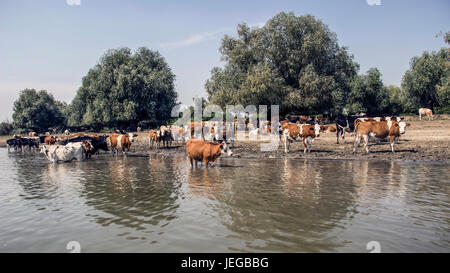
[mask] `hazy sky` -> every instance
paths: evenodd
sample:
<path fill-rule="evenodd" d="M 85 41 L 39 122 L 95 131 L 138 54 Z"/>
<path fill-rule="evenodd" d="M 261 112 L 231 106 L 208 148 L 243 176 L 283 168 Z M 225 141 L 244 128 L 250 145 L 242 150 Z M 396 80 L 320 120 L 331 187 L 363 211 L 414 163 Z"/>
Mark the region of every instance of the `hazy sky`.
<path fill-rule="evenodd" d="M 181 103 L 190 104 L 193 96 L 205 96 L 204 84 L 214 66 L 221 65 L 219 49 L 221 38 L 226 34 L 235 35 L 237 24 L 245 22 L 250 25 L 260 26 L 280 11 L 294 12 L 296 16 L 311 14 L 322 20 L 337 35 L 339 44 L 347 46 L 361 67 L 360 73 L 364 73 L 371 67 L 378 67 L 383 75 L 384 83 L 399 85 L 412 57 L 421 54 L 426 50 L 437 50 L 445 45 L 442 37 L 434 37 L 438 32 L 450 30 L 450 1 L 375 0 L 273 1 L 165 1 L 131 0 L 127 1 L 99 0 L 10 0 L 1 0 L 0 6 L 0 121 L 11 118 L 13 101 L 17 99 L 19 91 L 25 88 L 45 89 L 53 93 L 56 99 L 70 102 L 81 84 L 82 77 L 92 68 L 107 49 L 125 46 L 134 50 L 142 46 L 159 51 L 165 58 L 176 76 L 176 87 Z"/>

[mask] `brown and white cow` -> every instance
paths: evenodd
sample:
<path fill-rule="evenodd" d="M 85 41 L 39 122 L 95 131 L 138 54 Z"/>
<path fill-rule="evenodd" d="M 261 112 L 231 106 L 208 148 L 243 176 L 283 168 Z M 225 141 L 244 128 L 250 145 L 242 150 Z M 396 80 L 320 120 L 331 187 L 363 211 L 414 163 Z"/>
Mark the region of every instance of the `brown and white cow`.
<path fill-rule="evenodd" d="M 356 128 L 357 123 L 360 122 L 366 122 L 373 121 L 377 122 L 384 121 L 389 121 L 394 120 L 398 122 L 402 121 L 405 118 L 401 117 L 392 117 L 388 116 L 386 117 L 364 117 L 356 118 L 354 122 L 354 128 Z"/>
<path fill-rule="evenodd" d="M 159 135 L 159 131 L 154 130 L 150 130 L 149 133 L 149 147 L 153 149 L 156 142 L 156 147 L 159 148 L 159 141 L 160 137 Z"/>
<path fill-rule="evenodd" d="M 221 154 L 227 154 L 228 156 L 232 156 L 232 152 L 225 142 L 219 143 L 217 144 L 196 139 L 190 139 L 186 144 L 186 149 L 190 162 L 191 168 L 195 164 L 196 166 L 199 161 L 204 163 L 207 168 L 210 161 L 211 162 L 215 163 L 218 158 L 219 158 Z"/>
<path fill-rule="evenodd" d="M 30 137 L 36 137 L 39 135 L 35 132 L 29 132 L 28 135 Z"/>
<path fill-rule="evenodd" d="M 420 108 L 419 111 L 419 117 L 421 121 L 422 119 L 422 115 L 424 115 L 428 116 L 429 121 L 430 119 L 433 120 L 434 118 L 434 116 L 432 110 L 427 108 Z"/>
<path fill-rule="evenodd" d="M 394 153 L 394 146 L 396 141 L 398 141 L 399 137 L 406 132 L 406 127 L 410 125 L 403 121 L 389 120 L 391 121 L 377 121 L 357 122 L 355 129 L 356 134 L 355 139 L 354 148 L 353 152 L 356 152 L 356 149 L 359 145 L 362 137 L 364 140 L 364 147 L 367 153 L 369 153 L 368 144 L 370 138 L 374 138 L 380 140 L 389 138 L 392 153 Z"/>
<path fill-rule="evenodd" d="M 112 153 L 118 155 L 119 148 L 122 152 L 122 154 L 126 155 L 127 151 L 130 151 L 131 144 L 133 141 L 134 137 L 136 137 L 136 135 L 132 133 L 124 134 L 120 134 L 114 133 L 109 137 L 111 146 Z"/>
<path fill-rule="evenodd" d="M 282 127 L 285 145 L 285 153 L 289 152 L 288 151 L 288 146 L 291 142 L 296 141 L 302 141 L 305 148 L 303 153 L 310 152 L 312 143 L 315 138 L 320 136 L 321 126 L 318 124 L 313 125 L 307 124 L 297 124 L 289 122 L 282 123 Z"/>

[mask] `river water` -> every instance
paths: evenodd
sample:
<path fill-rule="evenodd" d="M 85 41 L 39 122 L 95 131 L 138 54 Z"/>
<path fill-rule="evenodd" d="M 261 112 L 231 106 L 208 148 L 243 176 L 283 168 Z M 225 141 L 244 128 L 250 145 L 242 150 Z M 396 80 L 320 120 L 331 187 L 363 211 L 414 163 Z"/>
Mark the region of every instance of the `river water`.
<path fill-rule="evenodd" d="M 208 169 L 201 167 L 192 170 L 184 156 L 163 156 L 115 158 L 105 154 L 84 162 L 50 164 L 41 154 L 10 152 L 2 148 L 0 154 L 0 252 L 70 252 L 65 248 L 70 241 L 78 241 L 82 252 L 369 252 L 366 247 L 369 242 L 377 241 L 381 252 L 450 252 L 450 164 L 377 161 L 311 160 L 220 158 L 217 165 Z"/>

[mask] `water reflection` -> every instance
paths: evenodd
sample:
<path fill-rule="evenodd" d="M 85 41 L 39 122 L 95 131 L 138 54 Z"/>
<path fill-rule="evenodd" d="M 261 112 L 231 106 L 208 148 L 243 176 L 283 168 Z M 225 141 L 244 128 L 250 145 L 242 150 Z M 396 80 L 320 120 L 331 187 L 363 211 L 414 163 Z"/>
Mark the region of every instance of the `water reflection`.
<path fill-rule="evenodd" d="M 100 156 L 89 161 L 63 164 L 50 164 L 43 157 L 24 154 L 8 155 L 0 158 L 0 166 L 5 172 L 0 189 L 9 194 L 0 196 L 0 210 L 3 214 L 0 226 L 0 241 L 11 242 L 15 251 L 31 240 L 44 249 L 57 249 L 68 238 L 85 238 L 85 244 L 95 241 L 90 246 L 93 252 L 111 249 L 134 251 L 191 251 L 235 251 L 306 252 L 365 251 L 365 244 L 370 240 L 379 239 L 383 241 L 383 251 L 441 251 L 449 249 L 450 219 L 448 212 L 450 197 L 450 165 L 406 163 L 391 161 L 266 160 L 257 160 L 234 158 L 221 159 L 215 167 L 191 169 L 185 157 L 178 157 L 153 155 L 148 158 Z M 17 236 L 24 239 L 22 243 L 13 243 Z M 46 207 L 46 212 L 35 213 Z"/>
<path fill-rule="evenodd" d="M 176 201 L 178 198 L 178 189 L 181 183 L 177 181 L 175 165 L 170 158 L 157 164 L 151 164 L 155 163 L 154 159 L 141 158 L 138 160 L 123 159 L 111 160 L 105 163 L 105 170 L 92 173 L 88 175 L 83 194 L 86 199 L 86 204 L 103 213 L 99 214 L 92 214 L 96 222 L 106 227 L 113 224 L 139 230 L 145 230 L 149 233 L 153 232 L 155 229 L 148 226 L 156 226 L 165 224 L 176 217 L 176 211 L 179 205 Z"/>

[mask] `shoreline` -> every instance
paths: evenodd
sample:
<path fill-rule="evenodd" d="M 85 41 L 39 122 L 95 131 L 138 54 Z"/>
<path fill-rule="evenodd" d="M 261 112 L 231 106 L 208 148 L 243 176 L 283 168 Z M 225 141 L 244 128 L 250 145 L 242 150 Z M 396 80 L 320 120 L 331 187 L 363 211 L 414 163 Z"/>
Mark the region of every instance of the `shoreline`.
<path fill-rule="evenodd" d="M 273 151 L 261 151 L 260 144 L 267 143 L 267 140 L 236 140 L 232 158 L 265 159 L 309 159 L 332 160 L 371 160 L 413 162 L 437 162 L 450 163 L 450 120 L 446 119 L 441 120 L 427 121 L 409 121 L 411 124 L 395 146 L 395 154 L 390 153 L 390 145 L 386 142 L 382 142 L 378 144 L 370 142 L 369 147 L 370 153 L 366 154 L 362 145 L 353 154 L 353 144 L 354 136 L 351 134 L 346 134 L 346 143 L 340 140 L 340 144 L 336 144 L 336 133 L 323 133 L 312 143 L 311 153 L 305 154 L 303 152 L 304 145 L 300 142 L 293 142 L 287 154 L 284 153 L 284 142 L 278 143 L 278 148 Z M 180 143 L 172 143 L 172 147 L 156 149 L 149 149 L 148 132 L 140 132 L 131 146 L 131 150 L 128 155 L 135 157 L 148 157 L 152 155 L 175 156 L 186 156 L 185 146 Z M 6 140 L 8 137 L 2 136 L 0 139 L 0 147 L 6 147 Z M 100 153 L 104 156 L 112 151 Z M 227 158 L 223 154 L 220 158 Z"/>

